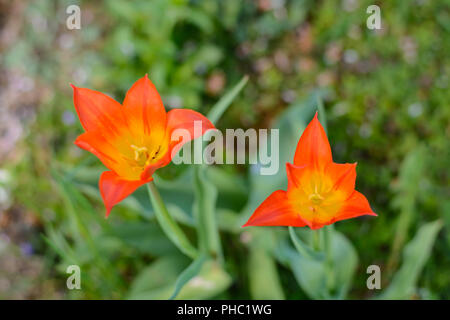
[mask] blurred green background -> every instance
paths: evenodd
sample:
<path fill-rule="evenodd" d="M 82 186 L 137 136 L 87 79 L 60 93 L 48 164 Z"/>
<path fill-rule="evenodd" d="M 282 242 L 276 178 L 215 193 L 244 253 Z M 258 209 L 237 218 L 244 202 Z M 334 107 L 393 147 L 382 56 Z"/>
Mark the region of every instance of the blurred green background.
<path fill-rule="evenodd" d="M 160 93 L 167 109 L 186 107 L 205 113 L 246 74 L 250 80 L 217 124 L 218 128 L 280 128 L 280 175 L 261 178 L 253 168 L 242 164 L 206 167 L 207 184 L 219 194 L 211 203 L 220 231 L 224 261 L 205 264 L 201 274 L 190 281 L 180 294 L 180 298 L 273 298 L 300 299 L 315 298 L 304 281 L 285 228 L 240 228 L 259 203 L 276 188 L 286 188 L 284 162 L 290 161 L 304 126 L 310 121 L 320 99 L 323 103 L 335 162 L 358 162 L 356 189 L 366 195 L 378 217 L 354 219 L 336 223 L 335 228 L 351 242 L 350 274 L 345 281 L 345 297 L 352 299 L 384 297 L 406 299 L 450 299 L 450 192 L 449 188 L 450 144 L 449 72 L 450 32 L 450 7 L 448 1 L 268 0 L 238 0 L 210 1 L 192 0 L 16 1 L 0 0 L 0 299 L 146 298 L 169 298 L 178 276 L 189 263 L 165 237 L 155 221 L 145 190 L 140 190 L 114 209 L 106 221 L 96 182 L 104 168 L 95 157 L 72 144 L 82 131 L 72 101 L 70 83 L 108 93 L 121 102 L 128 88 L 147 72 Z M 193 202 L 192 169 L 172 164 L 157 173 L 156 181 L 170 210 L 194 243 L 196 238 L 192 212 Z M 66 289 L 66 267 L 72 264 L 80 265 L 82 290 Z M 367 290 L 367 266 L 377 264 L 382 270 L 382 290 Z M 77 3 L 81 9 L 81 30 L 66 29 L 66 7 Z M 368 30 L 366 8 L 373 3 L 381 7 L 382 30 Z M 307 230 L 299 230 L 299 237 L 308 237 Z"/>

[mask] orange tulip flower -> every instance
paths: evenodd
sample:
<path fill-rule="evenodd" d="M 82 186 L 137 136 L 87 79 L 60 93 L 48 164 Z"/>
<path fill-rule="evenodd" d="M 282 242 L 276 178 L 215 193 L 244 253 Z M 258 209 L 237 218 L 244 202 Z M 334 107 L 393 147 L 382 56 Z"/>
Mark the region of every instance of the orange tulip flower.
<path fill-rule="evenodd" d="M 99 182 L 100 191 L 107 211 L 106 216 L 110 213 L 112 207 L 128 196 L 140 186 L 153 180 L 152 175 L 157 169 L 166 166 L 171 160 L 173 154 L 181 148 L 180 140 L 172 141 L 171 136 L 173 131 L 180 128 L 188 130 L 192 139 L 197 138 L 199 130 L 194 130 L 194 121 L 201 124 L 201 136 L 209 129 L 214 129 L 213 124 L 205 117 L 196 111 L 185 109 L 173 109 L 166 113 L 161 99 L 155 87 L 146 75 L 137 81 L 129 90 L 122 105 L 106 95 L 96 91 L 84 88 L 78 88 L 72 85 L 74 92 L 74 104 L 81 123 L 86 132 L 82 134 L 76 139 L 75 144 L 81 148 L 91 152 L 110 170 L 102 173 Z"/>
<path fill-rule="evenodd" d="M 356 164 L 338 164 L 333 162 L 330 145 L 325 132 L 317 117 L 317 113 L 304 131 L 298 143 L 294 158 L 294 164 L 286 163 L 288 183 L 287 191 L 279 190 L 272 193 L 256 210 L 244 226 L 288 226 L 301 227 L 308 226 L 312 229 L 318 229 L 337 221 L 357 217 L 363 215 L 375 215 L 364 195 L 355 190 L 356 170 Z"/>

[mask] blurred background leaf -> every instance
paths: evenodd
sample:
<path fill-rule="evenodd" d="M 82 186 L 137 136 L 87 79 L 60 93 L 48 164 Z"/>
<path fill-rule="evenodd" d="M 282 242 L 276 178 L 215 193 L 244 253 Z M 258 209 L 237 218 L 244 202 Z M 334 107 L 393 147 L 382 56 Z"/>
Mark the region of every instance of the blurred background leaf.
<path fill-rule="evenodd" d="M 442 222 L 438 220 L 424 225 L 419 229 L 416 235 L 408 244 L 405 248 L 403 254 L 403 260 L 402 265 L 393 278 L 388 288 L 380 295 L 379 299 L 405 299 L 412 298 L 416 292 L 417 280 L 422 268 L 430 257 L 435 239 L 442 226 Z"/>

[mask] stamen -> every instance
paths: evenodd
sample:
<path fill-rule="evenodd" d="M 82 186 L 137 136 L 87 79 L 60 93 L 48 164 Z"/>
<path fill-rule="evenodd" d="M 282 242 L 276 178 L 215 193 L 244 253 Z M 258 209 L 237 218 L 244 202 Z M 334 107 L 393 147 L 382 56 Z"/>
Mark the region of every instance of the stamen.
<path fill-rule="evenodd" d="M 148 149 L 145 147 L 138 147 L 134 145 L 129 146 L 134 150 L 135 154 L 135 161 L 137 161 L 140 165 L 144 165 L 146 162 L 148 158 Z"/>
<path fill-rule="evenodd" d="M 315 204 L 317 205 L 321 203 L 324 199 L 324 198 L 318 191 L 318 187 L 316 184 L 314 188 L 315 189 L 314 193 L 310 194 L 309 196 L 309 200 Z"/>

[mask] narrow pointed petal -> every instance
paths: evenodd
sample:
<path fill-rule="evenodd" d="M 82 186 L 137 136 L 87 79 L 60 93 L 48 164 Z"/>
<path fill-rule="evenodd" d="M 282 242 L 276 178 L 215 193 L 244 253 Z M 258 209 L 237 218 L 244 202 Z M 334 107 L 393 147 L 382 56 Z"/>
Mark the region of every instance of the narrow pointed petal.
<path fill-rule="evenodd" d="M 130 118 L 130 128 L 138 134 L 151 136 L 153 143 L 160 142 L 164 137 L 166 122 L 166 112 L 159 94 L 146 74 L 144 77 L 135 82 L 131 88 L 128 91 L 124 100 L 123 105 Z"/>
<path fill-rule="evenodd" d="M 191 140 L 195 139 L 203 135 L 206 131 L 210 130 L 215 129 L 214 125 L 203 115 L 193 110 L 187 109 L 173 109 L 168 112 L 167 117 L 167 128 L 166 132 L 170 144 L 172 148 L 175 143 L 180 147 L 182 147 L 177 143 L 179 139 L 175 139 L 172 135 L 174 131 L 178 129 L 188 130 Z M 175 152 L 179 150 L 175 150 Z"/>
<path fill-rule="evenodd" d="M 356 163 L 350 164 L 344 164 L 330 163 L 326 168 L 326 174 L 330 176 L 334 184 L 333 189 L 338 190 L 345 192 L 346 195 L 351 196 L 354 191 L 355 187 L 356 175 Z"/>
<path fill-rule="evenodd" d="M 308 125 L 301 136 L 297 146 L 294 158 L 294 164 L 299 166 L 307 164 L 311 165 L 317 168 L 322 168 L 329 163 L 332 162 L 332 155 L 330 145 L 326 134 L 322 126 L 319 121 L 316 113 L 312 121 Z"/>
<path fill-rule="evenodd" d="M 359 192 L 355 190 L 349 198 L 345 202 L 342 208 L 337 216 L 336 221 L 353 218 L 364 215 L 368 215 L 377 216 L 373 211 L 370 206 L 368 201 L 364 195 Z"/>
<path fill-rule="evenodd" d="M 147 166 L 144 170 L 141 175 L 141 179 L 143 180 L 152 179 L 152 176 L 157 169 L 164 167 L 169 164 L 171 160 L 170 153 L 167 152 L 162 158 L 155 162 Z"/>
<path fill-rule="evenodd" d="M 114 170 L 118 164 L 117 159 L 121 156 L 118 150 L 106 140 L 103 136 L 99 135 L 92 131 L 88 131 L 78 136 L 74 143 L 79 147 L 90 152 L 96 156 L 105 166 L 111 170 Z"/>
<path fill-rule="evenodd" d="M 293 209 L 288 201 L 286 191 L 279 190 L 272 193 L 255 211 L 247 222 L 243 227 L 250 226 L 290 226 L 301 227 L 305 226 L 305 223 Z"/>
<path fill-rule="evenodd" d="M 114 135 L 121 132 L 120 128 L 126 126 L 126 118 L 123 112 L 122 107 L 118 102 L 106 95 L 100 92 L 85 88 L 79 88 L 72 85 L 74 92 L 74 104 L 81 123 L 83 127 L 86 131 L 96 130 L 106 132 L 109 134 Z"/>
<path fill-rule="evenodd" d="M 117 174 L 111 171 L 107 171 L 102 173 L 99 182 L 100 193 L 101 193 L 106 209 L 106 217 L 108 217 L 112 208 L 118 203 L 127 197 L 132 193 L 140 186 L 152 180 L 144 180 L 130 181 L 121 179 Z"/>

